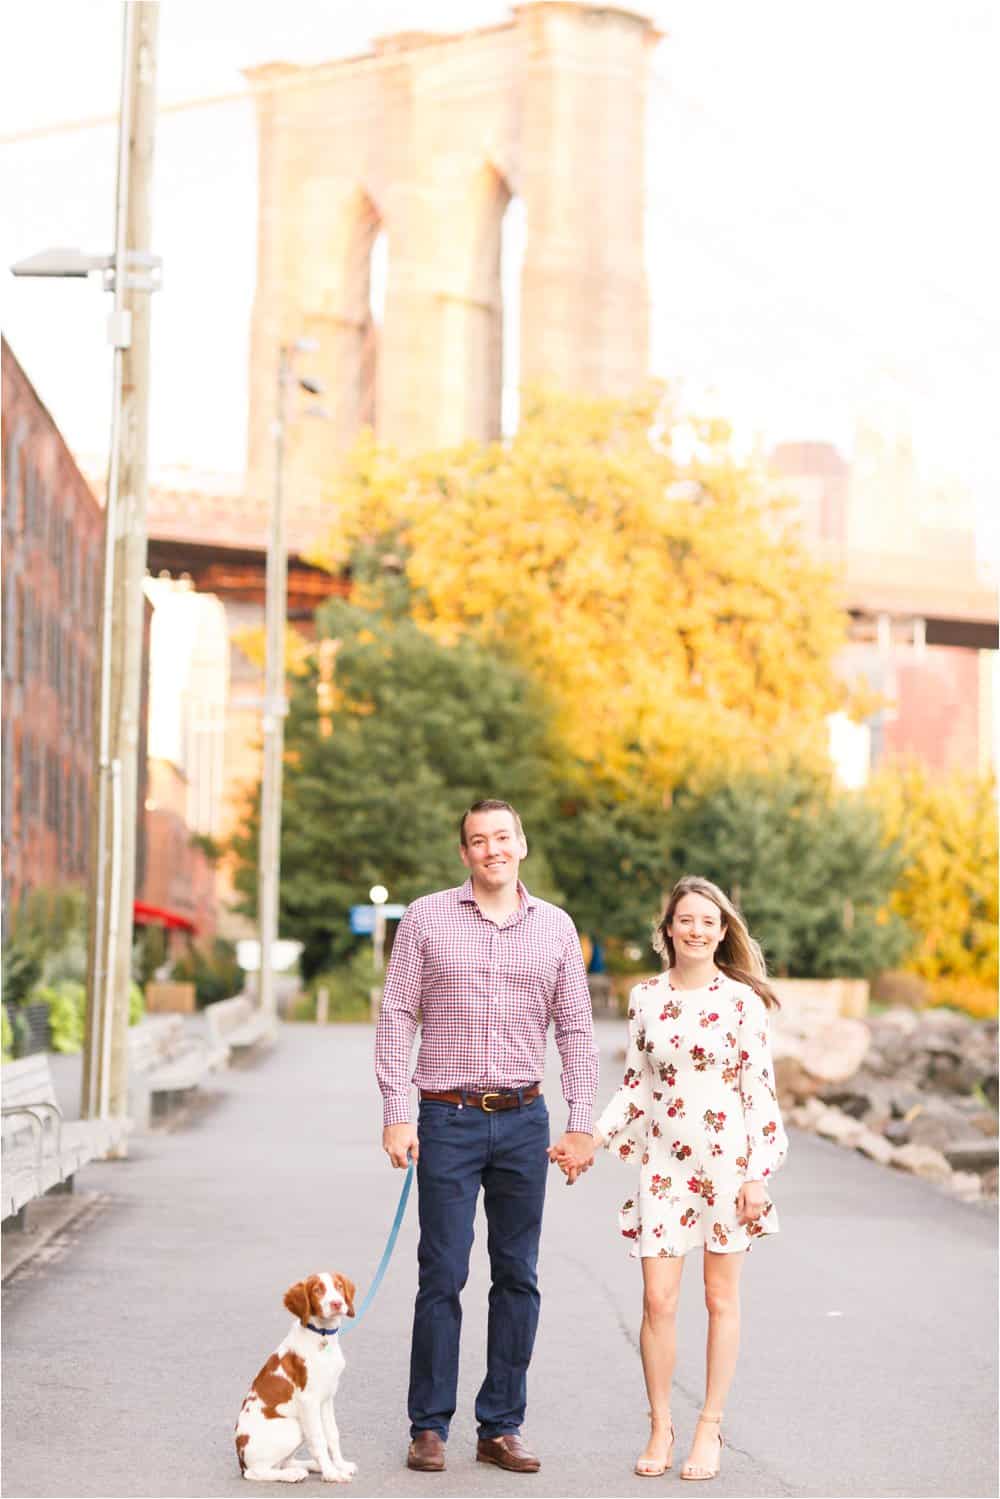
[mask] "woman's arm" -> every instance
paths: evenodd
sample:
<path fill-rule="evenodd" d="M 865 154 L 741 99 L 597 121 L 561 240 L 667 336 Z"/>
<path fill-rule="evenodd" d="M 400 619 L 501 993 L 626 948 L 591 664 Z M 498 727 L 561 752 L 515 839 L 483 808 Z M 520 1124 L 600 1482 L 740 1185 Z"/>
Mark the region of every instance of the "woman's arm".
<path fill-rule="evenodd" d="M 767 1008 L 756 993 L 746 989 L 741 1012 L 739 1088 L 748 1143 L 745 1179 L 747 1185 L 763 1183 L 781 1167 L 787 1154 L 788 1144 L 775 1089 L 773 1060 L 771 1054 Z"/>

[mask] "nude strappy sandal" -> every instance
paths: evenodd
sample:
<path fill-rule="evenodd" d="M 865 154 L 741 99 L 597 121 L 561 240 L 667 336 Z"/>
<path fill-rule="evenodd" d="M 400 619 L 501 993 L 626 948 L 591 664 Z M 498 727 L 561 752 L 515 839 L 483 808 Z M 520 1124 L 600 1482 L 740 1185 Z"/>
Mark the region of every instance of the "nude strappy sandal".
<path fill-rule="evenodd" d="M 660 1476 L 672 1467 L 675 1436 L 674 1427 L 671 1419 L 670 1428 L 670 1449 L 668 1457 L 663 1463 L 658 1463 L 651 1459 L 646 1459 L 641 1457 L 636 1460 L 634 1471 L 638 1476 L 649 1477 L 656 1477 Z M 652 1418 L 652 1410 L 647 1413 Z"/>
<path fill-rule="evenodd" d="M 723 1445 L 721 1429 L 718 1434 L 719 1446 L 719 1461 L 713 1469 L 686 1461 L 680 1471 L 680 1479 L 695 1481 L 704 1481 L 713 1479 L 719 1475 L 721 1468 L 721 1453 Z M 722 1415 L 709 1413 L 703 1411 L 697 1419 L 701 1422 L 721 1425 Z"/>

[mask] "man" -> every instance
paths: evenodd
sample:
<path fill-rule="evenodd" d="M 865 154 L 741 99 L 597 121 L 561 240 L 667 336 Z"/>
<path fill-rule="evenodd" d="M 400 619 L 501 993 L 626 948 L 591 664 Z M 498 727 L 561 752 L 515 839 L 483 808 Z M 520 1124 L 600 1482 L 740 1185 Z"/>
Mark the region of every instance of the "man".
<path fill-rule="evenodd" d="M 518 877 L 527 846 L 519 815 L 503 800 L 478 801 L 460 820 L 460 855 L 470 875 L 464 885 L 420 898 L 410 905 L 398 928 L 388 969 L 376 1041 L 376 1070 L 384 1104 L 383 1146 L 395 1168 L 416 1160 L 420 1227 L 418 1284 L 411 1349 L 408 1467 L 440 1472 L 456 1400 L 461 1312 L 479 1190 L 484 1192 L 491 1274 L 486 1375 L 476 1400 L 477 1459 L 515 1472 L 536 1472 L 541 1465 L 519 1436 L 526 1405 L 526 1377 L 538 1320 L 537 1256 L 549 1159 L 548 1117 L 540 1089 L 550 1019 L 563 1063 L 563 1090 L 570 1109 L 567 1130 L 553 1150 L 570 1183 L 593 1162 L 592 1119 L 598 1068 L 588 988 L 577 932 L 565 911 L 531 896 Z M 420 1014 L 421 1040 L 413 1081 L 420 1092 L 419 1127 L 410 1122 L 410 1054 Z"/>

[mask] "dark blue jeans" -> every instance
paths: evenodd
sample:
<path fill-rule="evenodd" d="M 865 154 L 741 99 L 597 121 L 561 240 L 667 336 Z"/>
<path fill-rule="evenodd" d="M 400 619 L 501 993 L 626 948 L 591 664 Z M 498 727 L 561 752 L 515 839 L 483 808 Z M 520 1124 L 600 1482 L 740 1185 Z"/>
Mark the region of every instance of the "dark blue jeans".
<path fill-rule="evenodd" d="M 461 1320 L 460 1294 L 467 1280 L 478 1194 L 483 1187 L 492 1283 L 489 1297 L 487 1371 L 474 1407 L 481 1438 L 519 1430 L 525 1415 L 526 1378 L 538 1322 L 540 1299 L 537 1284 L 537 1258 L 548 1169 L 549 1124 L 544 1099 L 540 1096 L 523 1107 L 490 1113 L 422 1099 L 418 1125 L 420 1148 L 417 1174 L 420 1228 L 418 1285 L 411 1350 L 409 1409 L 412 1436 L 425 1429 L 436 1430 L 445 1441 L 456 1406 Z"/>

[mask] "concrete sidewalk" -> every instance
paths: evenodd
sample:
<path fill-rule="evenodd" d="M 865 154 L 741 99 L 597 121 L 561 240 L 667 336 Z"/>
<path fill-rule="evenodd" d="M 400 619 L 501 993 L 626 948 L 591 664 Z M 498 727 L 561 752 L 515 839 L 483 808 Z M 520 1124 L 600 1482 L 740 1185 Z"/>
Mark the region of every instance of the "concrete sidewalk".
<path fill-rule="evenodd" d="M 211 1080 L 183 1127 L 136 1138 L 127 1162 L 92 1165 L 79 1175 L 79 1190 L 95 1194 L 85 1213 L 3 1285 L 5 1495 L 249 1496 L 237 1468 L 231 1435 L 243 1393 L 290 1320 L 280 1302 L 289 1283 L 318 1268 L 343 1269 L 364 1289 L 380 1258 L 402 1181 L 380 1155 L 380 1104 L 371 1069 L 371 1028 L 286 1026 L 271 1053 Z M 890 1171 L 819 1139 L 795 1134 L 789 1163 L 775 1185 L 784 1231 L 752 1252 L 745 1275 L 743 1356 L 729 1406 L 722 1476 L 712 1495 L 987 1495 L 996 1493 L 995 1217 L 988 1207 L 961 1204 L 919 1180 Z M 553 1170 L 542 1249 L 542 1320 L 531 1375 L 526 1433 L 544 1460 L 538 1477 L 509 1475 L 474 1463 L 473 1399 L 483 1372 L 488 1277 L 481 1223 L 467 1292 L 460 1399 L 444 1475 L 412 1475 L 403 1467 L 409 1331 L 415 1283 L 416 1215 L 412 1204 L 390 1272 L 368 1317 L 348 1337 L 338 1413 L 346 1455 L 360 1465 L 352 1495 L 626 1495 L 651 1491 L 630 1469 L 644 1439 L 646 1404 L 637 1349 L 641 1276 L 617 1234 L 616 1209 L 635 1178 L 624 1166 L 604 1158 L 571 1190 Z M 656 1485 L 674 1489 L 701 1395 L 705 1335 L 697 1255 L 686 1266 L 675 1401 L 678 1465 Z M 602 1022 L 602 1103 L 615 1085 L 622 1026 Z M 546 1088 L 555 1131 L 566 1120 L 552 1045 Z"/>

